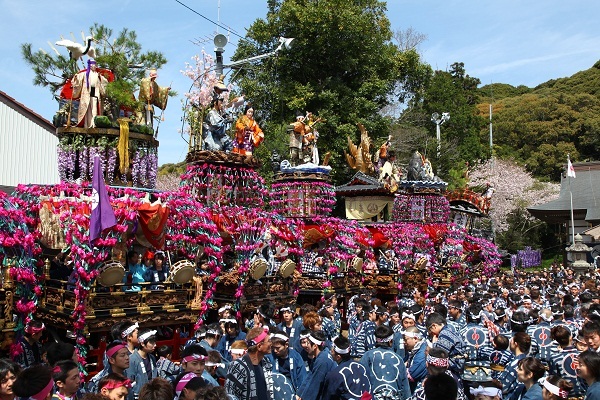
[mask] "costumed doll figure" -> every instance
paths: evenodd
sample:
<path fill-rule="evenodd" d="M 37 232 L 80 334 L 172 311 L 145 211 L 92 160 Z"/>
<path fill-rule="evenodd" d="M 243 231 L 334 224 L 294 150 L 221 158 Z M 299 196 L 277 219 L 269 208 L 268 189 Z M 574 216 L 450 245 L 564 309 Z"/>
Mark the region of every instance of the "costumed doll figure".
<path fill-rule="evenodd" d="M 156 69 L 151 69 L 148 77 L 142 79 L 140 86 L 139 100 L 144 103 L 144 110 L 143 119 L 146 125 L 152 127 L 154 118 L 154 105 L 163 111 L 166 108 L 170 87 L 161 87 L 156 83 L 157 73 Z"/>
<path fill-rule="evenodd" d="M 72 80 L 73 90 L 73 98 L 80 98 L 77 123 L 77 127 L 91 128 L 95 127 L 94 118 L 98 115 L 102 115 L 103 108 L 102 101 L 106 92 L 107 79 L 97 71 L 97 65 L 95 60 L 89 59 L 87 62 L 87 69 L 76 74 Z"/>
<path fill-rule="evenodd" d="M 264 134 L 254 119 L 254 109 L 251 105 L 247 105 L 244 111 L 244 115 L 241 116 L 236 123 L 236 137 L 233 146 L 232 152 L 235 153 L 247 156 L 251 156 L 253 154 L 253 150 L 261 144 L 264 140 Z"/>

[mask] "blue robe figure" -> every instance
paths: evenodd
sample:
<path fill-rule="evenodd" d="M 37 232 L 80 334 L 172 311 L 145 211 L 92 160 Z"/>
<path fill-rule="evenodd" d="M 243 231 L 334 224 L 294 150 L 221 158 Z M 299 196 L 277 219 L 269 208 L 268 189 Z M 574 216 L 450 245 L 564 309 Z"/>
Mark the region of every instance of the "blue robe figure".
<path fill-rule="evenodd" d="M 277 357 L 272 353 L 265 356 L 271 363 L 273 367 L 273 371 L 283 375 L 287 377 L 292 387 L 293 393 L 295 394 L 307 377 L 308 373 L 305 367 L 305 363 L 300 354 L 290 347 L 288 350 L 288 357 L 284 359 Z"/>
<path fill-rule="evenodd" d="M 321 351 L 317 357 L 310 364 L 310 371 L 305 380 L 298 390 L 297 395 L 303 400 L 314 400 L 321 399 L 323 392 L 325 378 L 329 372 L 336 368 L 336 363 L 327 351 Z"/>
<path fill-rule="evenodd" d="M 426 354 L 427 346 L 424 341 L 420 341 L 408 354 L 406 360 L 407 372 L 411 393 L 415 391 L 420 382 L 422 382 L 428 374 L 426 366 Z"/>
<path fill-rule="evenodd" d="M 371 393 L 371 385 L 366 375 L 367 372 L 364 366 L 354 361 L 349 360 L 341 363 L 328 373 L 325 380 L 324 391 L 321 400 L 354 399 L 360 399 L 363 393 Z"/>
<path fill-rule="evenodd" d="M 232 343 L 238 340 L 244 340 L 247 335 L 243 332 L 239 332 L 236 336 L 232 337 L 226 334 L 221 338 L 218 344 L 216 349 L 221 355 L 222 359 L 228 362 L 234 361 L 231 356 L 230 350 Z"/>
<path fill-rule="evenodd" d="M 226 120 L 218 109 L 214 108 L 209 111 L 209 112 L 203 125 L 203 149 L 211 151 L 223 151 L 230 152 L 233 147 L 233 141 L 227 134 L 226 129 L 230 121 Z M 222 100 L 216 100 L 221 104 Z"/>
<path fill-rule="evenodd" d="M 403 361 L 393 350 L 385 346 L 381 346 L 374 349 L 367 351 L 360 360 L 360 364 L 366 369 L 368 379 L 371 385 L 371 393 L 376 400 L 405 400 L 410 397 L 411 392 L 407 375 L 407 371 Z"/>
<path fill-rule="evenodd" d="M 289 338 L 289 346 L 299 352 L 303 349 L 300 344 L 300 333 L 304 328 L 301 319 L 297 318 L 293 320 L 291 327 L 287 327 L 283 321 L 281 323 L 277 324 L 277 328 L 282 331 L 284 331 Z"/>
<path fill-rule="evenodd" d="M 280 373 L 274 372 L 272 374 L 274 393 L 274 400 L 295 400 L 295 392 L 288 378 Z"/>

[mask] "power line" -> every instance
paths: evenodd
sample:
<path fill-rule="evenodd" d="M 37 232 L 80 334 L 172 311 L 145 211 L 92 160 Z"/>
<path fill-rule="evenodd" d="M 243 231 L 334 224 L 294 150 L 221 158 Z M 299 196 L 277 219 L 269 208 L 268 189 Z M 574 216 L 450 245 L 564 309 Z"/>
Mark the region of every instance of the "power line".
<path fill-rule="evenodd" d="M 216 22 L 207 17 L 188 6 L 181 1 L 179 0 L 174 0 L 178 3 L 189 10 L 218 27 L 226 30 L 231 34 L 238 37 L 242 40 L 248 41 L 251 42 L 251 41 L 244 37 L 238 34 L 228 26 L 220 24 L 219 22 Z"/>

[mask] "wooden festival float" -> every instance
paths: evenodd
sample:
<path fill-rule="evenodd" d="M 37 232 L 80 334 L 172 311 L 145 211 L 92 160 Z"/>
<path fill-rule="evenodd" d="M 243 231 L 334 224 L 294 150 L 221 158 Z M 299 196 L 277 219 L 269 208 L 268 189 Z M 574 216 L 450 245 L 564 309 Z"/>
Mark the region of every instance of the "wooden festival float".
<path fill-rule="evenodd" d="M 299 266 L 294 275 L 295 292 L 303 302 L 320 300 L 324 294 L 334 292 L 348 297 L 358 292 L 362 288 L 363 264 L 373 261 L 369 231 L 356 222 L 329 216 L 335 204 L 335 191 L 330 179 L 331 167 L 309 163 L 294 167 L 284 165 L 275 177 L 271 193 L 271 208 L 289 223 L 298 227 L 301 234 L 303 252 Z"/>
<path fill-rule="evenodd" d="M 471 235 L 465 227 L 449 222 L 451 214 L 450 203 L 445 196 L 447 184 L 432 174 L 427 161 L 417 151 L 412 157 L 405 172 L 397 170 L 397 177 L 390 179 L 380 179 L 376 177 L 384 161 L 380 161 L 377 169 L 371 153 L 371 141 L 365 129 L 361 127 L 361 143 L 355 145 L 349 140 L 349 152 L 346 157 L 351 168 L 358 170 L 350 182 L 336 188 L 336 193 L 344 200 L 347 218 L 358 221 L 368 229 L 376 260 L 375 264 L 365 269 L 363 285 L 377 293 L 380 297 L 390 299 L 400 295 L 403 288 L 416 288 L 424 294 L 437 280 L 441 287 L 466 283 L 470 276 L 494 273 L 501 261 L 496 246 L 490 241 Z"/>

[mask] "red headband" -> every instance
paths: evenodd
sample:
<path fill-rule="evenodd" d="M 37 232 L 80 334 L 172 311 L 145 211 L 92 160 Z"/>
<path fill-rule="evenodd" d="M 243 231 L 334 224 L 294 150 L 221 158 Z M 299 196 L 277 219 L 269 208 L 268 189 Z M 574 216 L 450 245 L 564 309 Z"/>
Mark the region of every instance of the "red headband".
<path fill-rule="evenodd" d="M 426 362 L 431 365 L 438 367 L 448 367 L 449 365 L 449 359 L 447 358 L 441 358 L 428 355 L 427 354 Z"/>
<path fill-rule="evenodd" d="M 29 397 L 35 400 L 44 400 L 52 390 L 54 386 L 54 380 L 51 378 L 47 385 L 41 391 L 34 395 L 33 395 Z"/>
<path fill-rule="evenodd" d="M 45 325 L 42 323 L 43 324 L 39 327 L 36 327 L 29 325 L 28 324 L 25 330 L 28 333 L 33 335 L 38 333 L 44 330 L 45 329 Z"/>
<path fill-rule="evenodd" d="M 108 358 L 112 358 L 118 351 L 124 348 L 128 348 L 125 345 L 121 344 L 119 344 L 106 351 L 106 354 Z"/>
<path fill-rule="evenodd" d="M 110 380 L 100 389 L 105 388 L 110 391 L 111 390 L 122 387 L 127 387 L 125 388 L 131 389 L 132 385 L 132 383 L 130 379 L 126 379 L 123 381 Z"/>

